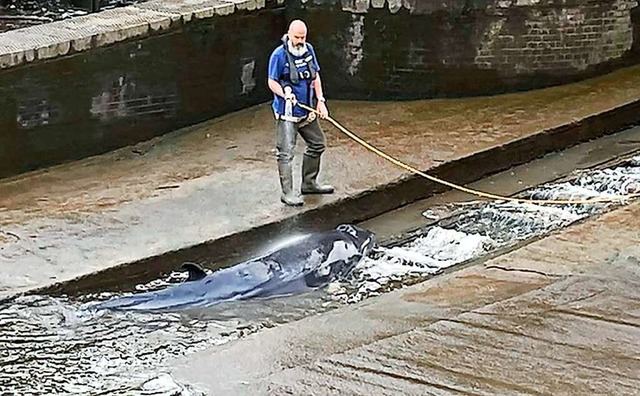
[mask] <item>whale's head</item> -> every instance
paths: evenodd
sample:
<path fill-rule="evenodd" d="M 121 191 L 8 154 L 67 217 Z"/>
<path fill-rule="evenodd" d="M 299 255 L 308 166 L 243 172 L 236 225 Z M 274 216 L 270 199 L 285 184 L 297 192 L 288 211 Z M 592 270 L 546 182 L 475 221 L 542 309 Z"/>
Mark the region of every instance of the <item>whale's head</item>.
<path fill-rule="evenodd" d="M 363 257 L 368 255 L 372 250 L 376 243 L 375 239 L 375 235 L 370 231 L 351 224 L 341 224 L 336 229 L 341 232 L 345 233 L 352 240 Z"/>

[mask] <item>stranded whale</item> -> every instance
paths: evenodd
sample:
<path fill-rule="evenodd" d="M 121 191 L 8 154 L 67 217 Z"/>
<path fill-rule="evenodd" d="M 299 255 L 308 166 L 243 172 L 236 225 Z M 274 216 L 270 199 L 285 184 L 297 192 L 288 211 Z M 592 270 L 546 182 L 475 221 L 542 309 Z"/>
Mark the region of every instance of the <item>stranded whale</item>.
<path fill-rule="evenodd" d="M 206 307 L 229 301 L 270 297 L 291 294 L 319 288 L 346 275 L 373 249 L 375 242 L 373 233 L 353 225 L 340 225 L 335 230 L 309 235 L 285 245 L 267 254 L 218 271 L 208 276 L 197 264 L 189 263 L 183 264 L 183 268 L 189 271 L 188 281 L 162 290 L 115 298 L 87 307 L 95 310 L 163 311 Z"/>

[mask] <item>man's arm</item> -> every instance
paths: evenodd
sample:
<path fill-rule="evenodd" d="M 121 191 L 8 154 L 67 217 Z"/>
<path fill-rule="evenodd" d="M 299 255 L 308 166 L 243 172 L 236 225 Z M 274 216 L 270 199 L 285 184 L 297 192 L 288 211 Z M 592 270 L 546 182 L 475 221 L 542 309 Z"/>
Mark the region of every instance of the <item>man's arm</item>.
<path fill-rule="evenodd" d="M 313 85 L 315 91 L 316 97 L 320 102 L 320 99 L 324 99 L 324 96 L 323 91 L 321 78 L 319 73 L 317 73 L 314 81 L 312 85 Z"/>
<path fill-rule="evenodd" d="M 279 49 L 276 49 L 271 55 L 269 60 L 268 71 L 268 79 L 267 81 L 269 89 L 276 95 L 282 97 L 286 99 L 284 88 L 278 81 L 283 66 L 282 61 L 282 57 L 278 55 Z"/>
<path fill-rule="evenodd" d="M 268 81 L 268 86 L 273 93 L 279 96 L 284 98 L 285 96 L 283 88 L 279 83 L 279 82 L 273 79 L 269 78 Z"/>
<path fill-rule="evenodd" d="M 269 78 L 268 81 L 268 85 L 272 92 L 277 95 L 282 97 L 286 100 L 291 100 L 294 107 L 297 103 L 297 99 L 293 93 L 290 87 L 283 88 L 276 80 Z"/>
<path fill-rule="evenodd" d="M 329 115 L 327 106 L 326 105 L 320 75 L 318 72 L 315 79 L 313 82 L 313 87 L 315 91 L 316 97 L 318 101 L 316 109 L 320 114 L 322 118 L 326 118 Z"/>

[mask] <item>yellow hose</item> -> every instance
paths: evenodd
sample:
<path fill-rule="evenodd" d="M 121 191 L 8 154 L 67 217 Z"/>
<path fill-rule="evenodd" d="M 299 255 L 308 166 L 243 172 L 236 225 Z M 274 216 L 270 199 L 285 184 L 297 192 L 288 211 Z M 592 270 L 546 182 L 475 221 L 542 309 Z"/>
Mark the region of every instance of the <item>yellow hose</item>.
<path fill-rule="evenodd" d="M 621 195 L 599 198 L 571 200 L 542 200 L 518 198 L 508 197 L 476 190 L 455 184 L 450 182 L 425 173 L 405 163 L 378 149 L 344 127 L 339 123 L 330 117 L 326 117 L 325 119 L 330 122 L 338 129 L 350 138 L 370 151 L 403 169 L 432 181 L 466 193 L 480 197 L 497 200 L 525 203 L 540 204 L 592 204 L 616 202 L 628 200 L 640 197 L 640 193 Z M 306 110 L 315 113 L 320 116 L 319 111 L 301 103 L 296 104 Z"/>

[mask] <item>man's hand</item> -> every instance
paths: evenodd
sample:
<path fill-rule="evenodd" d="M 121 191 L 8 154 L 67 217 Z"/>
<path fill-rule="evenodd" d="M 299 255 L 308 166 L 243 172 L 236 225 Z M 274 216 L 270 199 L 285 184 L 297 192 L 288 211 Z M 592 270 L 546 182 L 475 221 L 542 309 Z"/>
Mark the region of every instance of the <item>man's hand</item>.
<path fill-rule="evenodd" d="M 317 105 L 316 110 L 320 113 L 320 117 L 324 119 L 326 119 L 329 115 L 328 109 L 324 101 L 319 101 Z"/>
<path fill-rule="evenodd" d="M 284 92 L 284 99 L 286 100 L 290 100 L 293 106 L 295 106 L 298 102 L 296 97 L 293 93 L 289 87 L 286 87 L 290 89 L 285 89 Z"/>

